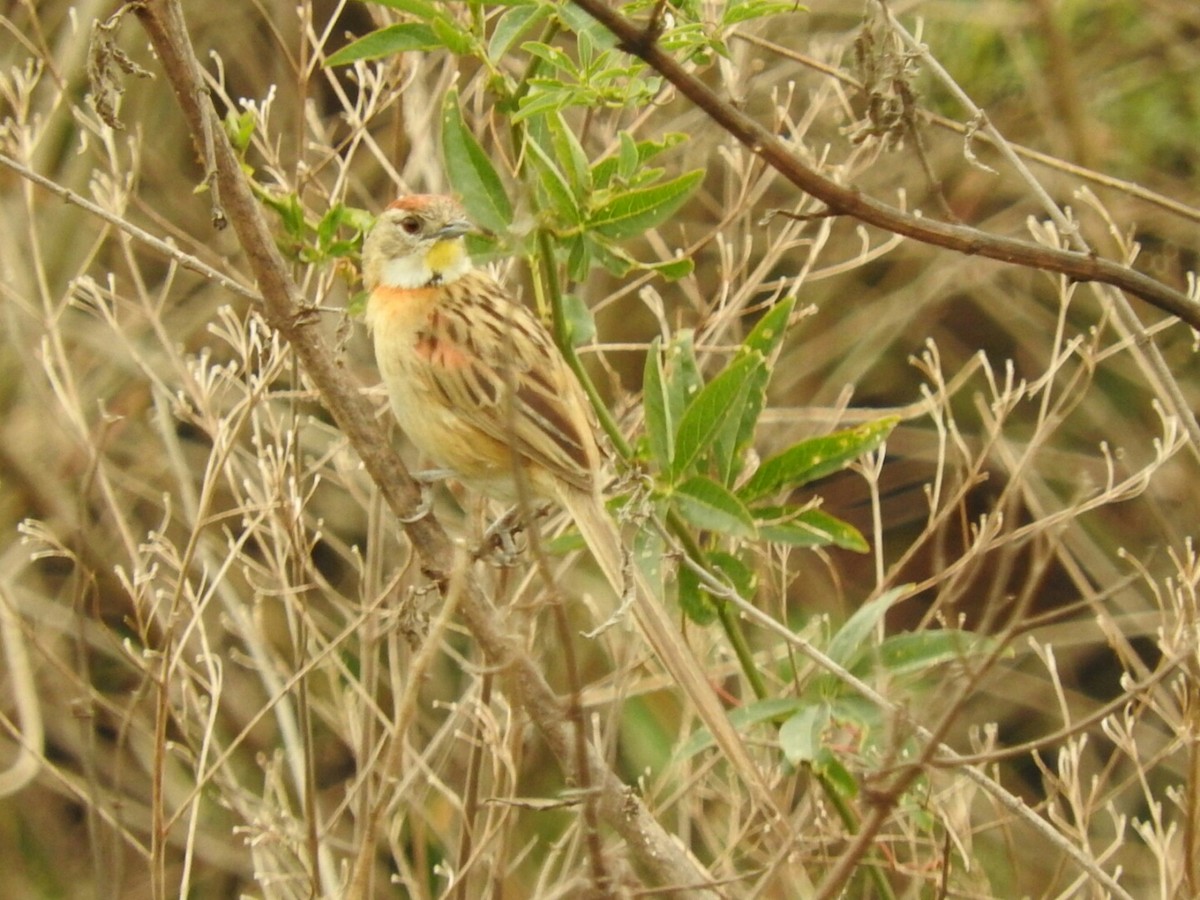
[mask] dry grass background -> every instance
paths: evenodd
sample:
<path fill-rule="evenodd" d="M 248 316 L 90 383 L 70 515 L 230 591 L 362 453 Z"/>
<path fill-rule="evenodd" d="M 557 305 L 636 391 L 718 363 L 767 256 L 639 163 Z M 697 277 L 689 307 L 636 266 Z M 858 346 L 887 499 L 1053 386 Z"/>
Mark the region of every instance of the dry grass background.
<path fill-rule="evenodd" d="M 0 684 L 0 868 L 10 897 L 335 897 L 360 852 L 373 853 L 372 896 L 575 896 L 587 886 L 588 830 L 575 807 L 551 805 L 569 786 L 455 619 L 436 612 L 425 643 L 408 644 L 409 614 L 430 599 L 406 541 L 290 355 L 247 298 L 5 168 L 0 169 L 0 618 L 4 638 Z M 586 355 L 614 409 L 635 429 L 642 353 L 654 335 L 694 327 L 703 363 L 718 366 L 745 333 L 748 309 L 790 293 L 805 307 L 777 364 L 759 453 L 897 408 L 906 415 L 884 458 L 818 486 L 827 509 L 856 523 L 873 543 L 869 556 L 760 548 L 758 605 L 819 643 L 821 615 L 840 621 L 866 600 L 902 583 L 918 586 L 887 618 L 890 631 L 960 624 L 1000 637 L 1008 651 L 979 670 L 949 665 L 922 685 L 876 684 L 902 711 L 883 717 L 883 756 L 856 755 L 858 735 L 829 736 L 866 786 L 876 785 L 920 724 L 948 717 L 947 741 L 1019 796 L 1135 897 L 1192 896 L 1200 886 L 1200 755 L 1197 751 L 1197 561 L 1193 547 L 1199 455 L 1145 361 L 1145 341 L 1121 333 L 1106 292 L 1043 274 L 938 251 L 839 219 L 762 221 L 769 209 L 815 209 L 677 96 L 640 108 L 578 114 L 593 159 L 612 149 L 617 129 L 690 135 L 664 159 L 671 170 L 708 169 L 700 192 L 635 249 L 643 260 L 690 252 L 696 272 L 677 283 L 594 274 L 577 290 L 596 314 L 600 340 Z M 1200 217 L 1200 37 L 1191 0 L 891 4 L 1010 141 L 1046 155 L 1033 172 L 1094 248 L 1178 287 L 1192 283 Z M 297 196 L 315 221 L 335 202 L 376 212 L 397 191 L 445 189 L 437 127 L 443 93 L 457 84 L 467 117 L 502 169 L 507 147 L 481 71 L 437 51 L 334 72 L 319 65 L 345 38 L 387 20 L 380 6 L 263 0 L 230 13 L 220 4 L 187 4 L 187 22 L 221 106 L 258 109 L 261 123 L 247 157 L 261 185 Z M 103 125 L 87 98 L 88 31 L 111 3 L 9 2 L 0 14 L 0 151 L 13 160 L 248 287 L 234 235 L 213 230 L 191 142 L 163 79 L 125 81 L 120 132 Z M 954 216 L 991 232 L 1048 239 L 1045 208 L 989 146 L 922 119 L 920 144 L 870 132 L 854 49 L 864 24 L 860 6 L 816 1 L 804 12 L 744 25 L 705 77 L 841 180 L 889 201 L 941 215 L 921 154 Z M 714 752 L 672 754 L 695 726 L 638 645 L 620 630 L 579 646 L 590 727 L 614 766 L 735 896 L 804 896 L 804 884 L 780 882 L 769 833 Z M 884 868 L 898 897 L 1108 896 L 1108 892 L 952 767 L 930 768 L 891 814 L 867 863 Z M 846 847 L 847 833 L 813 779 L 783 763 L 768 729 L 754 746 L 799 838 L 788 859 L 816 882 Z M 340 314 L 357 287 L 347 266 L 296 264 L 293 272 L 345 362 L 384 408 L 362 329 Z M 535 571 L 478 569 L 478 576 L 558 688 L 563 687 L 544 588 Z M 1134 303 L 1185 399 L 1196 405 L 1195 334 Z M 751 629 L 752 645 L 781 697 L 814 676 L 772 632 Z M 736 703 L 746 699 L 720 637 L 692 627 L 688 638 Z M 555 559 L 580 628 L 596 617 L 579 598 L 602 594 L 586 566 Z M 921 108 L 962 119 L 945 90 L 918 60 L 908 60 Z M 143 34 L 131 19 L 116 32 L 120 47 L 153 73 Z M 482 520 L 441 502 L 438 512 L 467 540 Z M 877 101 L 897 99 L 884 78 Z"/>

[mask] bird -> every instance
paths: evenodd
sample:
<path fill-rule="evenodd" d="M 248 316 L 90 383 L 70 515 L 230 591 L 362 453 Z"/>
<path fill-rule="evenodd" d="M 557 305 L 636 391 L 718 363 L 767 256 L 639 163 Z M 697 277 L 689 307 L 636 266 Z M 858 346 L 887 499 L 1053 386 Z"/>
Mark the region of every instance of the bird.
<path fill-rule="evenodd" d="M 403 195 L 385 208 L 365 236 L 362 252 L 362 275 L 367 297 L 364 320 L 373 338 L 376 360 L 395 418 L 410 442 L 435 465 L 445 468 L 469 488 L 506 503 L 540 501 L 559 503 L 570 515 L 608 583 L 619 598 L 629 597 L 634 616 L 654 652 L 694 705 L 701 720 L 733 764 L 757 780 L 757 771 L 699 664 L 639 567 L 628 562 L 619 530 L 605 509 L 602 488 L 604 462 L 588 397 L 542 322 L 488 271 L 473 266 L 464 237 L 475 229 L 460 201 L 446 194 Z"/>

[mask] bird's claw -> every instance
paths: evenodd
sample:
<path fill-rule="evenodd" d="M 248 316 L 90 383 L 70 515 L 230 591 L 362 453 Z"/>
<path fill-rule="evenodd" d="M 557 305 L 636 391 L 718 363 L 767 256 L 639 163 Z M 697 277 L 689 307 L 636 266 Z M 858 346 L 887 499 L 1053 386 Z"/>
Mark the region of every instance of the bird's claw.
<path fill-rule="evenodd" d="M 516 540 L 524 528 L 525 522 L 521 508 L 517 506 L 509 510 L 487 528 L 474 558 L 490 557 L 496 565 L 503 567 L 512 567 L 525 548 L 525 542 Z"/>
<path fill-rule="evenodd" d="M 420 499 L 411 513 L 398 517 L 400 522 L 404 524 L 412 524 L 419 521 L 429 514 L 433 503 L 433 496 L 429 486 L 419 478 L 414 479 L 419 483 Z"/>

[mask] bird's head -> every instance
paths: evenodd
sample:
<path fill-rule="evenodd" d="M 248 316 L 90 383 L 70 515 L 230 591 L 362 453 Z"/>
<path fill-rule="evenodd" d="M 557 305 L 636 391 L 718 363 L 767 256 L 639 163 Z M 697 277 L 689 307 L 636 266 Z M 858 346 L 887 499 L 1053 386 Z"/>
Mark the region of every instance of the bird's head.
<path fill-rule="evenodd" d="M 410 195 L 398 199 L 389 205 L 378 218 L 366 237 L 363 248 L 363 278 L 368 291 L 379 285 L 411 289 L 450 283 L 470 270 L 471 262 L 462 237 L 473 229 L 461 204 L 447 195 Z"/>

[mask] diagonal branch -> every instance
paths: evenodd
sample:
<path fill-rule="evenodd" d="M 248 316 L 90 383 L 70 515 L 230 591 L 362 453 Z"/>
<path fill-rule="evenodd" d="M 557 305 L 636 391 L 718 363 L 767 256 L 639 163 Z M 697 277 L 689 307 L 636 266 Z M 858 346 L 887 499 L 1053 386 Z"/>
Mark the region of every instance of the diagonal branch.
<path fill-rule="evenodd" d="M 342 432 L 359 454 L 391 510 L 399 517 L 422 563 L 423 572 L 441 585 L 449 578 L 448 562 L 455 557 L 448 536 L 433 517 L 412 517 L 421 502 L 420 490 L 387 440 L 355 383 L 337 363 L 332 352 L 313 325 L 312 317 L 286 268 L 203 84 L 178 0 L 146 0 L 129 4 L 145 29 L 179 102 L 196 145 L 219 192 L 225 218 L 235 229 L 261 293 L 265 318 L 289 343 Z M 497 612 L 471 581 L 459 607 L 464 620 L 492 664 L 507 675 L 509 693 L 534 722 L 568 778 L 575 778 L 577 741 L 565 707 L 538 668 L 505 627 Z M 644 803 L 615 775 L 606 759 L 588 742 L 588 765 L 601 819 L 624 839 L 631 853 L 658 884 L 671 887 L 680 895 L 715 897 L 711 878 L 651 816 Z"/>
<path fill-rule="evenodd" d="M 960 252 L 1064 275 L 1072 281 L 1105 283 L 1119 288 L 1178 318 L 1200 330 L 1200 305 L 1188 295 L 1127 266 L 1094 254 L 1059 250 L 961 225 L 945 223 L 905 212 L 827 178 L 806 165 L 779 137 L 726 101 L 657 46 L 655 20 L 644 29 L 609 6 L 606 0 L 573 0 L 621 41 L 622 48 L 647 63 L 723 128 L 794 185 L 826 204 L 833 213 L 847 216 L 918 241 Z"/>

